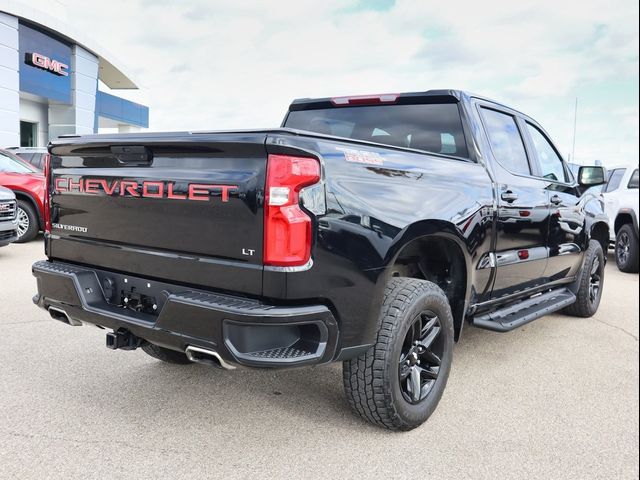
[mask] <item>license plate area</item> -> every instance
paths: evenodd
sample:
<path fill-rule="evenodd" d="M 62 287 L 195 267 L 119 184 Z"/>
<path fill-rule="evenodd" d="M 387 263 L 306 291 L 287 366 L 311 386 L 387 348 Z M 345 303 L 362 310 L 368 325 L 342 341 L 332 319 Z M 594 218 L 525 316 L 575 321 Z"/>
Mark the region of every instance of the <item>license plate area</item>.
<path fill-rule="evenodd" d="M 169 285 L 162 283 L 135 277 L 124 274 L 102 271 L 95 271 L 103 294 L 107 304 L 116 307 L 139 313 L 150 315 L 154 318 L 158 316 L 169 296 L 172 292 L 169 289 Z"/>
<path fill-rule="evenodd" d="M 135 286 L 128 291 L 122 290 L 120 293 L 120 306 L 127 308 L 135 312 L 148 313 L 146 314 L 157 315 L 158 307 L 155 297 L 137 291 Z"/>

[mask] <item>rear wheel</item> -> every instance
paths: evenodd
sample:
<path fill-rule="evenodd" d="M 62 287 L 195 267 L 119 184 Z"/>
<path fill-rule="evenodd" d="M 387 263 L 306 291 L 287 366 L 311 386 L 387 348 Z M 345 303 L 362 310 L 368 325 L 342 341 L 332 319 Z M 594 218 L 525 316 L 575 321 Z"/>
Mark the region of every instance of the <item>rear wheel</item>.
<path fill-rule="evenodd" d="M 17 224 L 18 238 L 15 243 L 25 243 L 34 239 L 37 235 L 39 231 L 39 227 L 38 218 L 35 210 L 31 204 L 24 200 L 17 200 L 17 214 L 18 226 Z"/>
<path fill-rule="evenodd" d="M 625 224 L 620 229 L 616 237 L 615 254 L 617 267 L 623 272 L 630 273 L 637 273 L 639 270 L 638 238 L 631 224 Z"/>
<path fill-rule="evenodd" d="M 365 353 L 343 363 L 344 386 L 350 405 L 355 413 L 371 423 L 393 430 L 409 430 L 422 424 L 434 411 L 443 393 L 451 367 L 453 344 L 453 320 L 448 300 L 440 288 L 431 282 L 408 278 L 394 278 L 388 283 L 379 319 L 379 329 L 376 344 Z"/>
<path fill-rule="evenodd" d="M 576 296 L 577 299 L 575 303 L 565 308 L 564 312 L 572 316 L 585 317 L 591 317 L 596 313 L 601 299 L 604 280 L 605 267 L 603 250 L 599 242 L 592 239 L 585 254 L 584 262 L 579 279 L 579 288 Z"/>
<path fill-rule="evenodd" d="M 151 343 L 145 343 L 141 348 L 147 354 L 157 359 L 167 363 L 184 365 L 192 363 L 184 353 L 162 347 L 156 345 Z"/>

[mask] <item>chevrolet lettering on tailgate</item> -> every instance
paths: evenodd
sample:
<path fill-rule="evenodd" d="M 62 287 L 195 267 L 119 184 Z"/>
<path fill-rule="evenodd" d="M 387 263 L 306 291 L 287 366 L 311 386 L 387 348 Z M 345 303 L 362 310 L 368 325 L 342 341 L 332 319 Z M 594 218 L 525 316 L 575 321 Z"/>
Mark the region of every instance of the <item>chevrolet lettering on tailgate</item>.
<path fill-rule="evenodd" d="M 209 201 L 211 192 L 221 192 L 221 202 L 229 202 L 229 193 L 239 188 L 234 185 L 229 185 L 189 183 L 185 193 L 176 193 L 176 182 L 166 181 L 143 181 L 117 180 L 109 181 L 104 179 L 86 178 L 75 180 L 71 178 L 55 178 L 55 189 L 56 193 L 69 192 L 75 192 L 93 195 L 104 194 L 114 196 L 122 196 L 156 198 L 163 198 L 179 200 Z"/>

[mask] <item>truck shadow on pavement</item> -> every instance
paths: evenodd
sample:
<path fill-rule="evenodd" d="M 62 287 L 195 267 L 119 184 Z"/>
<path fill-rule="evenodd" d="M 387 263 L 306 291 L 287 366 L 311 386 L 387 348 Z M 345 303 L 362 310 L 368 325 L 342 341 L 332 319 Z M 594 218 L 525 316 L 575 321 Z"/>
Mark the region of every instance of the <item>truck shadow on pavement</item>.
<path fill-rule="evenodd" d="M 140 352 L 115 352 L 101 350 L 91 366 L 83 363 L 80 383 L 69 387 L 80 395 L 90 395 L 109 415 L 128 415 L 134 422 L 151 415 L 159 422 L 168 422 L 177 416 L 187 425 L 197 424 L 202 428 L 225 428 L 251 434 L 253 428 L 268 429 L 274 435 L 286 435 L 292 425 L 302 429 L 331 429 L 338 432 L 360 432 L 367 435 L 385 434 L 384 430 L 370 425 L 352 414 L 342 388 L 342 370 L 340 364 L 284 370 L 248 369 L 226 371 L 200 365 L 175 366 L 161 363 Z M 611 321 L 612 302 L 616 301 L 616 283 L 627 278 L 637 282 L 637 276 L 623 277 L 609 258 L 610 264 L 607 270 L 610 283 L 599 312 L 593 318 L 577 318 L 557 313 L 549 315 L 506 334 L 477 329 L 465 324 L 459 342 L 455 345 L 452 370 L 444 396 L 430 421 L 433 425 L 453 415 L 462 418 L 472 414 L 460 399 L 491 404 L 497 396 L 532 398 L 547 395 L 547 401 L 552 403 L 559 394 L 574 398 L 575 394 L 566 385 L 592 371 L 600 355 L 611 361 L 622 348 L 637 350 L 637 343 L 607 323 Z M 547 379 L 545 388 L 541 391 L 528 378 L 538 378 L 540 361 L 554 364 L 554 375 Z M 519 400 L 512 413 L 536 408 Z M 597 345 L 598 355 L 584 346 Z M 121 383 L 115 393 L 109 387 Z M 88 371 L 99 371 L 99 374 L 87 375 Z M 86 358 L 86 347 L 80 354 Z"/>
<path fill-rule="evenodd" d="M 90 377 L 83 377 L 88 384 L 72 386 L 101 404 L 100 409 L 114 410 L 106 415 L 124 415 L 134 422 L 150 416 L 160 422 L 183 417 L 186 424 L 193 422 L 216 429 L 225 425 L 230 428 L 248 431 L 252 428 L 270 428 L 277 431 L 292 423 L 292 418 L 305 428 L 319 428 L 328 427 L 352 431 L 356 429 L 363 432 L 385 432 L 353 416 L 343 391 L 341 364 L 280 370 L 254 369 L 221 370 L 201 365 L 168 365 L 147 357 L 141 352 L 108 352 L 103 354 L 117 356 L 112 369 Z M 453 378 L 458 370 L 467 368 L 474 363 L 478 354 L 491 356 L 493 351 L 505 356 L 515 355 L 521 342 L 532 341 L 525 338 L 505 343 L 506 336 L 468 327 L 455 349 Z M 120 383 L 117 391 L 102 387 Z M 519 335 L 527 335 L 526 330 Z"/>
<path fill-rule="evenodd" d="M 174 366 L 151 364 L 138 371 L 140 381 L 144 380 L 146 374 L 151 382 L 155 380 L 165 383 L 169 380 L 175 387 L 184 387 L 186 382 L 189 388 L 189 395 L 195 401 L 201 394 L 232 404 L 256 403 L 248 406 L 252 409 L 281 409 L 285 413 L 317 418 L 320 422 L 327 416 L 351 416 L 349 406 L 343 394 L 341 365 L 337 364 L 313 367 L 305 367 L 281 370 L 247 369 L 240 368 L 233 371 L 227 371 L 200 365 Z"/>
<path fill-rule="evenodd" d="M 105 333 L 96 329 L 79 329 L 74 337 L 64 334 L 68 326 L 48 324 L 47 334 L 57 339 L 55 351 L 43 352 L 44 357 L 56 360 L 42 364 L 34 373 L 35 388 L 30 395 L 42 402 L 43 411 L 74 412 L 74 419 L 67 418 L 71 425 L 95 425 L 88 431 L 96 431 L 96 421 L 109 431 L 142 431 L 150 424 L 155 431 L 177 436 L 183 443 L 192 444 L 192 438 L 223 440 L 242 435 L 253 437 L 256 431 L 267 433 L 273 438 L 288 441 L 293 430 L 315 430 L 341 435 L 364 435 L 370 438 L 384 438 L 389 432 L 368 424 L 352 414 L 343 391 L 341 364 L 283 370 L 245 369 L 227 371 L 201 365 L 168 365 L 149 357 L 142 352 L 114 351 L 98 347 Z M 454 362 L 447 389 L 439 406 L 430 420 L 433 428 L 444 428 L 441 423 L 452 416 L 470 420 L 472 415 L 460 400 L 461 396 L 483 396 L 486 402 L 499 393 L 501 381 L 513 381 L 532 365 L 532 358 L 553 356 L 557 346 L 541 352 L 541 346 L 553 339 L 563 343 L 592 319 L 576 319 L 562 315 L 551 315 L 508 334 L 499 334 L 466 326 L 454 352 Z M 28 361 L 24 350 L 18 350 L 18 360 Z"/>

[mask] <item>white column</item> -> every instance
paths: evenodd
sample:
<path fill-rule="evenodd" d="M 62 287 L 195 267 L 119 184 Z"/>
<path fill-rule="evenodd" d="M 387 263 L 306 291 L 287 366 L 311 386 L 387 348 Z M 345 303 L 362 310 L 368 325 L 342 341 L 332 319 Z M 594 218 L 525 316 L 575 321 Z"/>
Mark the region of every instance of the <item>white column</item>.
<path fill-rule="evenodd" d="M 49 107 L 49 136 L 52 140 L 63 134 L 94 134 L 95 110 L 98 71 L 98 58 L 94 55 L 76 44 L 73 49 L 71 62 L 72 90 L 72 105 L 55 104 L 51 103 Z"/>
<path fill-rule="evenodd" d="M 72 63 L 73 76 L 72 81 L 72 97 L 74 100 L 76 115 L 76 134 L 89 134 L 94 133 L 95 119 L 95 110 L 99 61 L 97 57 L 83 48 L 76 45 L 73 50 Z"/>
<path fill-rule="evenodd" d="M 0 12 L 0 147 L 19 146 L 20 139 L 19 132 L 19 61 L 18 38 L 18 18 Z"/>

